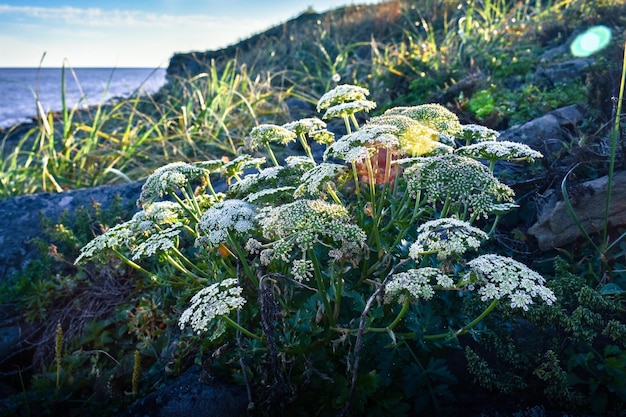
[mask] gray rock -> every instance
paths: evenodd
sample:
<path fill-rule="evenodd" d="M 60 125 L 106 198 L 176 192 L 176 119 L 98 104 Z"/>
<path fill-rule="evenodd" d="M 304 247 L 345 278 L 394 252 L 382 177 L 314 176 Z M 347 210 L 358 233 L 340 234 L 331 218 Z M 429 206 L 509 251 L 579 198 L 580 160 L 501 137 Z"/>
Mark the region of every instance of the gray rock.
<path fill-rule="evenodd" d="M 81 206 L 88 206 L 95 202 L 101 203 L 104 208 L 118 195 L 129 205 L 133 205 L 140 194 L 142 183 L 137 183 L 109 186 L 103 186 L 69 191 L 61 193 L 42 193 L 0 200 L 0 281 L 23 268 L 33 257 L 38 255 L 37 249 L 32 243 L 33 238 L 42 237 L 40 218 L 44 216 L 54 221 L 58 220 L 60 215 L 66 210 L 72 211 Z"/>
<path fill-rule="evenodd" d="M 533 76 L 536 81 L 543 82 L 550 86 L 570 81 L 577 78 L 583 78 L 591 69 L 594 59 L 590 58 L 577 58 L 557 63 L 546 67 L 539 68 Z"/>
<path fill-rule="evenodd" d="M 540 249 L 545 250 L 561 247 L 574 242 L 583 236 L 567 209 L 564 201 L 557 201 L 556 194 L 548 199 L 539 210 L 538 221 L 527 231 L 530 235 L 536 238 Z M 604 223 L 608 176 L 575 185 L 573 191 L 568 191 L 575 213 L 586 232 L 590 235 L 602 232 Z M 615 174 L 613 183 L 611 204 L 608 216 L 611 230 L 626 226 L 626 170 Z"/>
<path fill-rule="evenodd" d="M 201 367 L 194 366 L 167 385 L 139 400 L 134 403 L 116 417 L 234 417 L 247 415 L 248 401 L 245 388 L 221 383 L 213 385 L 209 385 L 203 381 Z"/>
<path fill-rule="evenodd" d="M 553 111 L 541 117 L 528 122 L 520 126 L 515 126 L 502 133 L 499 140 L 506 140 L 524 143 L 533 148 L 543 152 L 546 143 L 554 141 L 571 142 L 572 139 L 571 134 L 575 126 L 579 125 L 583 120 L 585 113 L 583 107 L 577 104 L 573 104 Z"/>

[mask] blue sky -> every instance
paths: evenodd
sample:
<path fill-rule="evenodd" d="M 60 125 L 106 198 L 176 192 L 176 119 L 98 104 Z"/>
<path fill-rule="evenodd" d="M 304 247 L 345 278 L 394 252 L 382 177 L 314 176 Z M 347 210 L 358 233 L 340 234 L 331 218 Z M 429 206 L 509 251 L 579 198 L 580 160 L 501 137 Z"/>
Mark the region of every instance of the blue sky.
<path fill-rule="evenodd" d="M 73 0 L 0 0 L 0 67 L 38 67 L 44 53 L 43 67 L 59 67 L 63 65 L 78 67 L 166 67 L 172 54 L 178 52 L 211 50 L 227 46 L 296 16 L 310 8 L 318 12 L 353 4 L 378 3 L 378 0 L 150 0 L 109 0 L 105 1 Z"/>

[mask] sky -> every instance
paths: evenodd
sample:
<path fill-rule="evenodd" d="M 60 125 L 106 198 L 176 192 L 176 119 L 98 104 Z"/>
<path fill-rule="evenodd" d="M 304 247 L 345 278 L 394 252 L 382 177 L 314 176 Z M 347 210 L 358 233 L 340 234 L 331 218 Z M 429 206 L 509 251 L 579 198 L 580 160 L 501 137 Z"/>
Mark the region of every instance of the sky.
<path fill-rule="evenodd" d="M 167 67 L 170 57 L 177 52 L 213 50 L 228 46 L 297 16 L 310 8 L 319 13 L 346 5 L 379 3 L 379 0 L 100 0 L 0 0 L 0 67 L 105 67 Z"/>

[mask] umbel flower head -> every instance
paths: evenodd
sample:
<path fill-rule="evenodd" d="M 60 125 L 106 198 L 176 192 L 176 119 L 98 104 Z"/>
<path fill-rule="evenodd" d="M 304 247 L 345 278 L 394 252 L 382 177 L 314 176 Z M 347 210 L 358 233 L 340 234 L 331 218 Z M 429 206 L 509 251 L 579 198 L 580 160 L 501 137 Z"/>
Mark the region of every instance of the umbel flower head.
<path fill-rule="evenodd" d="M 476 250 L 480 245 L 482 240 L 488 239 L 488 235 L 481 230 L 472 226 L 468 223 L 454 218 L 442 218 L 429 221 L 419 226 L 417 230 L 418 234 L 416 240 L 409 249 L 409 256 L 414 259 L 418 260 L 423 254 L 430 253 L 436 253 L 438 259 L 442 260 L 452 257 L 457 257 L 469 250 Z"/>
<path fill-rule="evenodd" d="M 251 129 L 249 136 L 245 140 L 246 147 L 250 150 L 254 150 L 260 146 L 265 146 L 271 143 L 277 143 L 285 145 L 295 140 L 297 136 L 294 132 L 285 128 L 285 127 L 273 124 L 262 124 Z"/>
<path fill-rule="evenodd" d="M 434 104 L 424 104 L 415 106 L 403 107 L 397 107 L 387 110 L 383 115 L 391 115 L 398 114 L 407 116 L 433 129 L 451 140 L 459 136 L 462 132 L 462 128 L 458 118 L 455 114 L 441 105 L 432 103 Z"/>
<path fill-rule="evenodd" d="M 324 154 L 324 160 L 335 158 L 343 160 L 349 163 L 363 162 L 367 158 L 373 155 L 378 148 L 385 148 L 389 150 L 396 150 L 400 147 L 398 137 L 394 134 L 397 130 L 395 127 L 387 125 L 370 125 L 359 130 L 343 136 L 339 140 L 328 146 Z"/>
<path fill-rule="evenodd" d="M 393 126 L 396 134 L 399 140 L 399 148 L 406 154 L 410 156 L 420 156 L 428 154 L 439 148 L 451 148 L 439 141 L 440 135 L 437 131 L 407 116 L 399 114 L 385 114 L 385 115 L 373 117 L 365 127 L 374 125 L 385 126 Z"/>
<path fill-rule="evenodd" d="M 498 131 L 491 129 L 481 125 L 475 124 L 467 124 L 462 126 L 461 140 L 464 140 L 467 145 L 474 143 L 486 141 L 495 141 L 501 135 Z"/>
<path fill-rule="evenodd" d="M 242 289 L 237 283 L 237 279 L 229 278 L 204 288 L 192 297 L 190 306 L 182 314 L 179 320 L 179 325 L 181 330 L 189 326 L 198 334 L 200 334 L 207 331 L 212 321 L 221 316 L 227 315 L 232 311 L 242 308 L 246 301 L 241 295 Z"/>
<path fill-rule="evenodd" d="M 366 100 L 356 100 L 358 101 L 349 102 L 338 104 L 328 108 L 322 117 L 323 119 L 340 118 L 344 118 L 349 117 L 361 111 L 368 112 L 376 107 L 376 103 L 372 101 Z"/>
<path fill-rule="evenodd" d="M 432 298 L 434 294 L 433 284 L 447 289 L 454 287 L 453 280 L 437 268 L 429 267 L 416 269 L 411 269 L 405 272 L 401 272 L 393 275 L 391 279 L 387 284 L 384 291 L 384 300 L 387 304 L 396 298 L 402 304 L 407 296 L 414 302 L 420 299 L 427 300 Z"/>
<path fill-rule="evenodd" d="M 183 223 L 178 222 L 165 229 L 159 231 L 151 235 L 132 250 L 132 260 L 136 260 L 154 255 L 156 253 L 165 252 L 176 246 L 177 237 L 181 232 L 183 228 Z"/>
<path fill-rule="evenodd" d="M 220 169 L 221 175 L 226 178 L 228 184 L 232 178 L 237 178 L 244 174 L 245 170 L 252 168 L 257 168 L 255 169 L 260 170 L 260 166 L 267 162 L 265 157 L 256 158 L 251 156 L 247 154 L 244 154 L 237 157 L 231 161 L 225 162 Z"/>
<path fill-rule="evenodd" d="M 308 200 L 302 199 L 280 206 L 268 208 L 261 212 L 259 216 L 261 226 L 264 237 L 272 242 L 271 253 L 265 252 L 264 259 L 268 262 L 274 259 L 280 259 L 286 262 L 290 262 L 290 258 L 297 248 L 301 253 L 305 253 L 316 245 L 321 244 L 334 249 L 334 258 L 348 261 L 356 264 L 359 260 L 360 253 L 355 253 L 365 246 L 366 236 L 365 232 L 356 225 L 352 224 L 347 210 L 341 205 L 326 202 L 322 200 Z"/>
<path fill-rule="evenodd" d="M 546 280 L 540 275 L 523 264 L 510 258 L 488 253 L 479 257 L 467 263 L 471 271 L 464 277 L 463 282 L 469 284 L 469 288 L 479 287 L 477 291 L 483 301 L 508 298 L 511 308 L 521 308 L 525 311 L 533 303 L 533 299 L 540 298 L 549 306 L 557 299 L 551 289 L 544 286 Z"/>
<path fill-rule="evenodd" d="M 477 159 L 483 159 L 491 161 L 501 160 L 514 161 L 527 161 L 532 163 L 536 159 L 544 157 L 540 152 L 534 150 L 525 144 L 509 141 L 483 141 L 458 148 L 455 152 L 460 155 L 471 157 Z"/>
<path fill-rule="evenodd" d="M 479 216 L 485 216 L 489 213 L 507 207 L 501 202 L 512 202 L 514 193 L 510 188 L 498 180 L 486 167 L 476 160 L 455 154 L 446 154 L 438 156 L 426 158 L 424 162 L 417 162 L 403 171 L 410 192 L 415 195 L 422 190 L 431 203 L 442 202 L 448 202 L 457 208 L 465 208 Z"/>
<path fill-rule="evenodd" d="M 226 242 L 229 233 L 233 233 L 238 235 L 242 235 L 255 227 L 256 223 L 255 217 L 257 213 L 254 206 L 244 201 L 235 199 L 230 199 L 219 203 L 207 210 L 202 216 L 198 225 L 198 230 L 201 236 L 196 239 L 196 244 L 202 246 L 209 248 L 214 248 Z"/>
<path fill-rule="evenodd" d="M 335 179 L 348 170 L 346 166 L 327 162 L 324 162 L 317 165 L 303 174 L 301 180 L 301 184 L 296 190 L 294 194 L 296 198 L 304 196 L 314 197 L 316 198 L 324 195 L 327 190 L 326 188 L 329 184 L 331 187 Z"/>
<path fill-rule="evenodd" d="M 327 92 L 318 100 L 317 107 L 317 111 L 321 113 L 321 110 L 330 108 L 339 104 L 358 101 L 367 101 L 367 97 L 370 93 L 368 89 L 353 85 L 343 84 L 345 85 L 339 85 Z"/>
<path fill-rule="evenodd" d="M 175 162 L 159 168 L 149 176 L 144 184 L 137 204 L 142 207 L 150 203 L 166 194 L 182 189 L 192 181 L 199 179 L 204 182 L 208 181 L 208 177 L 211 172 L 200 165 L 182 162 Z"/>
<path fill-rule="evenodd" d="M 283 125 L 284 128 L 293 132 L 297 135 L 303 135 L 308 134 L 312 132 L 322 130 L 326 128 L 326 123 L 319 119 L 315 117 L 311 118 L 306 118 L 291 122 Z"/>

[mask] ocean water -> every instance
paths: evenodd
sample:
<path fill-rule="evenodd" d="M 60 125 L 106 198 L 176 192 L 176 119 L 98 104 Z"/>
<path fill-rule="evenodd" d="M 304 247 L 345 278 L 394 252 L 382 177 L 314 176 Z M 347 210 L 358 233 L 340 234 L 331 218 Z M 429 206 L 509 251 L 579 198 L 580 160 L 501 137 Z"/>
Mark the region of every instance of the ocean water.
<path fill-rule="evenodd" d="M 62 72 L 65 71 L 65 86 L 66 104 L 69 108 L 91 106 L 103 103 L 117 97 L 127 97 L 136 93 L 143 94 L 154 93 L 166 83 L 165 69 L 135 68 L 76 68 L 72 69 L 50 68 L 0 68 L 0 128 L 7 128 L 18 123 L 30 121 L 37 115 L 36 97 L 40 102 L 45 112 L 62 110 L 61 92 L 62 88 Z"/>

